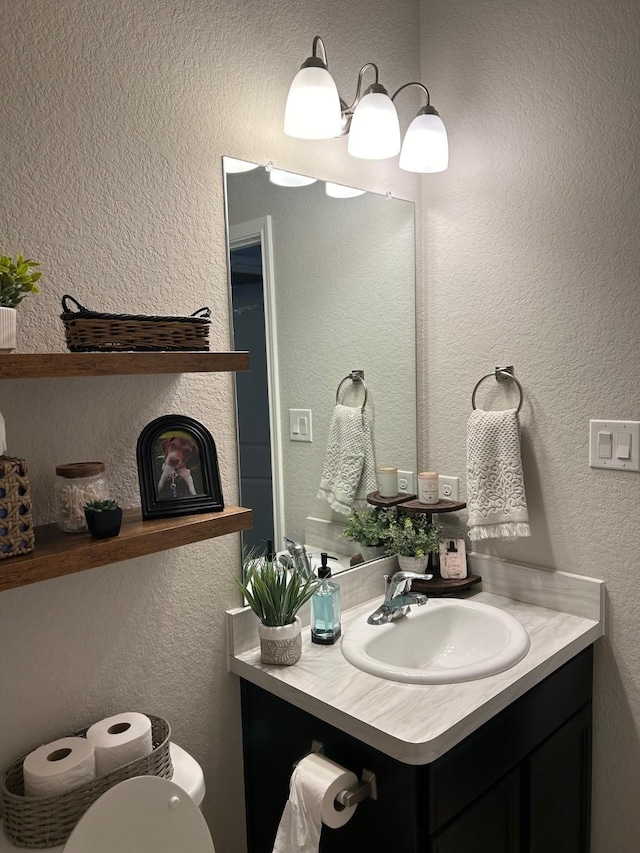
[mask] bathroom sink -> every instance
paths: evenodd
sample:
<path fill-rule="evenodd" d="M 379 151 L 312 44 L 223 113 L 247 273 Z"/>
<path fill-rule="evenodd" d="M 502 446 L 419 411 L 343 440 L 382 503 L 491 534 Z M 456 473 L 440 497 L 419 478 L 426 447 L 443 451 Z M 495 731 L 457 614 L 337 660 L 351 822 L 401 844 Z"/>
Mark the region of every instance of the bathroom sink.
<path fill-rule="evenodd" d="M 529 649 L 529 637 L 523 625 L 513 616 L 493 606 L 471 600 L 447 599 L 430 599 L 424 606 L 412 608 L 407 615 L 394 622 L 382 625 L 369 625 L 364 616 L 347 629 L 341 642 L 342 654 L 353 666 L 377 676 L 396 681 L 423 684 L 455 683 L 477 679 L 496 674 L 508 669 L 522 659 Z"/>

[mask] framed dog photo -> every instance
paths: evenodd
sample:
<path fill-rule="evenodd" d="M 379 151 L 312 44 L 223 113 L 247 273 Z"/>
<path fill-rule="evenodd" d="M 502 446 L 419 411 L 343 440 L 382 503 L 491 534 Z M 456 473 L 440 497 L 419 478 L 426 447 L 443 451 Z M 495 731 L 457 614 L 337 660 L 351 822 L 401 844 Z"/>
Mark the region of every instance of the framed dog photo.
<path fill-rule="evenodd" d="M 215 442 L 207 429 L 198 421 L 183 415 L 168 415 L 156 419 L 147 425 L 140 434 L 137 444 L 137 462 L 141 496 L 143 519 L 174 516 L 213 511 L 222 511 L 224 507 Z"/>

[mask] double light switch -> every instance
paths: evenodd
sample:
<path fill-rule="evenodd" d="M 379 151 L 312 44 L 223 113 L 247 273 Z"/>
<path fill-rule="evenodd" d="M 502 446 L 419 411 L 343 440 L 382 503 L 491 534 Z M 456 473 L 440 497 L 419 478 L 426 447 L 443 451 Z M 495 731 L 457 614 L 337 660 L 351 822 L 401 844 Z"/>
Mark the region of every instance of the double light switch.
<path fill-rule="evenodd" d="M 630 421 L 614 421 L 590 420 L 590 467 L 607 468 L 611 469 L 640 471 L 640 422 Z"/>

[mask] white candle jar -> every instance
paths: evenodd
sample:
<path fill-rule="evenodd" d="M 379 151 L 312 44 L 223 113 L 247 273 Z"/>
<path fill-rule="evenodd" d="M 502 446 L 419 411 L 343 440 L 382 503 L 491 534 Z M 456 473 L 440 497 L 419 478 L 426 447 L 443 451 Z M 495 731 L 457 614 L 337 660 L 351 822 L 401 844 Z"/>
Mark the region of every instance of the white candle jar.
<path fill-rule="evenodd" d="M 377 468 L 376 472 L 379 491 L 379 496 L 385 498 L 393 498 L 398 496 L 398 471 L 397 467 L 389 467 Z"/>
<path fill-rule="evenodd" d="M 439 476 L 437 472 L 423 472 L 418 474 L 418 499 L 420 503 L 427 505 L 433 505 L 438 503 L 439 497 Z"/>
<path fill-rule="evenodd" d="M 55 494 L 57 521 L 59 527 L 63 532 L 72 533 L 86 532 L 87 528 L 84 507 L 90 501 L 108 499 L 109 495 L 104 462 L 88 462 L 86 463 L 73 463 L 56 466 Z"/>

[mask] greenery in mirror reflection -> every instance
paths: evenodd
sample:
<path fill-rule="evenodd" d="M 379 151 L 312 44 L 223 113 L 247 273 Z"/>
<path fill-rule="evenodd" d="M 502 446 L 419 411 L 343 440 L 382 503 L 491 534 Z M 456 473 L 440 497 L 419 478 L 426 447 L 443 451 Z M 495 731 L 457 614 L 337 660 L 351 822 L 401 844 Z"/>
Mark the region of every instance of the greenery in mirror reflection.
<path fill-rule="evenodd" d="M 395 510 L 377 507 L 371 509 L 355 510 L 351 512 L 341 535 L 345 538 L 366 547 L 386 546 L 391 525 L 396 519 Z"/>

